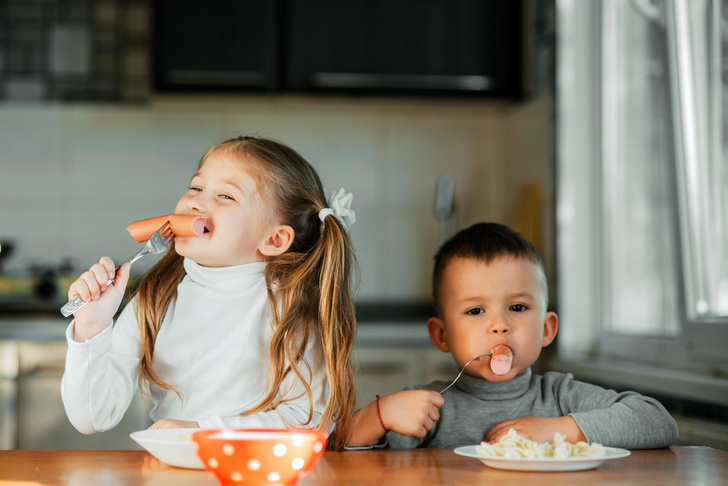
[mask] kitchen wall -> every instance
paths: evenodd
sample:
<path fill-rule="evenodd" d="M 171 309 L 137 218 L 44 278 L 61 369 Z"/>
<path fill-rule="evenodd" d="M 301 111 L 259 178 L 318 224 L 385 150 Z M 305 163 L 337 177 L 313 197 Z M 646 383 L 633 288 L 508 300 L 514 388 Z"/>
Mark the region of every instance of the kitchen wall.
<path fill-rule="evenodd" d="M 517 193 L 523 182 L 536 179 L 545 187 L 544 204 L 534 216 L 547 236 L 550 232 L 549 208 L 553 153 L 553 102 L 547 94 L 527 101 L 388 99 L 377 98 L 266 96 L 213 97 L 155 97 L 143 104 L 47 104 L 10 102 L 0 105 L 0 240 L 14 241 L 16 249 L 4 264 L 4 273 L 24 273 L 30 264 L 56 266 L 70 256 L 76 273 L 84 270 L 104 254 L 122 260 L 138 248 L 124 228 L 134 220 L 172 212 L 179 196 L 184 192 L 201 154 L 212 144 L 240 133 L 276 138 L 292 146 L 316 167 L 328 194 L 342 186 L 353 193 L 358 222 L 351 228 L 362 272 L 358 300 L 427 300 L 432 257 L 440 242 L 456 230 L 484 219 L 512 224 L 524 198 Z M 444 223 L 437 220 L 434 211 L 437 179 L 446 172 L 455 178 L 455 219 Z"/>

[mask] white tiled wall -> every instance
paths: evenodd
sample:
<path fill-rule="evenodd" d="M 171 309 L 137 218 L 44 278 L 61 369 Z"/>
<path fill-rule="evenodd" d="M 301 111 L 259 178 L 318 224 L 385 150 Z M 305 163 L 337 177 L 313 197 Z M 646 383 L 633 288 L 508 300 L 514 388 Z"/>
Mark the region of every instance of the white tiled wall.
<path fill-rule="evenodd" d="M 69 255 L 80 272 L 106 253 L 116 260 L 125 258 L 138 247 L 125 230 L 126 225 L 135 220 L 171 212 L 186 187 L 201 155 L 210 145 L 239 134 L 255 134 L 280 140 L 297 150 L 318 169 L 327 194 L 342 186 L 353 193 L 358 222 L 352 229 L 362 274 L 359 299 L 427 299 L 432 257 L 444 235 L 482 219 L 508 223 L 514 202 L 507 182 L 510 147 L 531 142 L 512 138 L 523 132 L 533 136 L 533 131 L 513 129 L 514 107 L 491 101 L 444 101 L 282 97 L 193 98 L 159 98 L 145 105 L 0 104 L 0 240 L 13 240 L 17 248 L 4 270 L 22 272 L 32 262 L 55 265 Z M 434 216 L 436 180 L 447 172 L 456 180 L 456 224 L 442 225 Z M 535 153 L 534 165 L 551 159 Z M 549 125 L 548 119 L 527 122 Z"/>

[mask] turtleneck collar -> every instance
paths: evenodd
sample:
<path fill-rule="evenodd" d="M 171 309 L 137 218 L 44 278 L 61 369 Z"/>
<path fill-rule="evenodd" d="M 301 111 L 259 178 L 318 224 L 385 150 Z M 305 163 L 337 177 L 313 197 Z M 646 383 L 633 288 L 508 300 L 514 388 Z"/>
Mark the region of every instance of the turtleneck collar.
<path fill-rule="evenodd" d="M 247 288 L 259 282 L 263 275 L 266 264 L 265 262 L 254 262 L 245 264 L 226 267 L 205 267 L 187 258 L 184 258 L 184 268 L 187 274 L 186 278 L 188 278 L 195 283 L 204 287 L 209 287 L 226 292 L 238 292 Z"/>
<path fill-rule="evenodd" d="M 510 380 L 505 382 L 490 382 L 484 379 L 463 374 L 454 386 L 464 392 L 483 400 L 488 400 L 495 401 L 516 399 L 524 395 L 529 389 L 532 373 L 530 367 L 525 373 Z"/>

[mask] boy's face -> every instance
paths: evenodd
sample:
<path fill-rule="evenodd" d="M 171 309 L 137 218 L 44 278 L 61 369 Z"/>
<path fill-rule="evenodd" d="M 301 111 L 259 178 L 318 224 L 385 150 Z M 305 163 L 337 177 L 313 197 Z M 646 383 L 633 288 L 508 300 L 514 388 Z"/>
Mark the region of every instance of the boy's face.
<path fill-rule="evenodd" d="M 505 375 L 497 375 L 490 370 L 490 357 L 481 358 L 467 366 L 465 373 L 494 382 L 504 382 L 522 374 L 536 361 L 542 348 L 550 344 L 556 335 L 558 317 L 552 312 L 547 312 L 545 292 L 538 265 L 525 259 L 509 257 L 502 257 L 487 263 L 473 259 L 455 258 L 447 264 L 441 281 L 441 318 L 431 318 L 428 323 L 428 329 L 434 345 L 445 352 L 451 352 L 460 369 L 475 356 L 488 353 L 497 345 L 503 344 L 511 348 L 513 355 L 512 367 Z"/>

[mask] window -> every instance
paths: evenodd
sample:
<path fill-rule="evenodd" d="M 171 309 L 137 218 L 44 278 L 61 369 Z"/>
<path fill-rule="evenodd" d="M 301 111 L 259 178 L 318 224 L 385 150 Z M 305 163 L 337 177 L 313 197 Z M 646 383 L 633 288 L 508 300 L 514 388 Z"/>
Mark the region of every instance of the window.
<path fill-rule="evenodd" d="M 557 221 L 558 309 L 560 316 L 559 357 L 566 361 L 597 362 L 611 369 L 617 362 L 636 370 L 636 364 L 689 373 L 693 382 L 705 382 L 712 392 L 681 390 L 677 393 L 691 393 L 728 404 L 728 243 L 728 4 L 728 0 L 646 0 L 587 2 L 558 0 L 557 113 Z"/>

